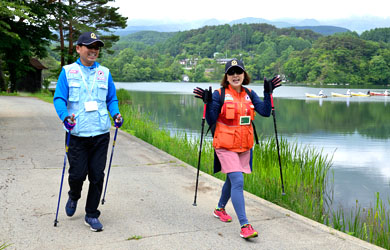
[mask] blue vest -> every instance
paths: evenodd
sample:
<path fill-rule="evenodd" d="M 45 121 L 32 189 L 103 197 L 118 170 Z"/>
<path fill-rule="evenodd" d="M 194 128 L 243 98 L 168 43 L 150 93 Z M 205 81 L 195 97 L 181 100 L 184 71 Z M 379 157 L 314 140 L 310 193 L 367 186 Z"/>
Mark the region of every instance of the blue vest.
<path fill-rule="evenodd" d="M 106 99 L 108 92 L 108 85 L 109 69 L 96 63 L 95 63 L 93 68 L 84 66 L 77 63 L 74 63 L 69 65 L 64 66 L 69 88 L 69 94 L 67 107 L 69 115 L 75 114 L 76 122 L 75 128 L 71 131 L 72 135 L 84 137 L 94 136 L 109 132 L 111 124 L 107 108 Z M 87 112 L 85 108 L 85 103 L 90 101 L 97 101 L 97 110 Z"/>

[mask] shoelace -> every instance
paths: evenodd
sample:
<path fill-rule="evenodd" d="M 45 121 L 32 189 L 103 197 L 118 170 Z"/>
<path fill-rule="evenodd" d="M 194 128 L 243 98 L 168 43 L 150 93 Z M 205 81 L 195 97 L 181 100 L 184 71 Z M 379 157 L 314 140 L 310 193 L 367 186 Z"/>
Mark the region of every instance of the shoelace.
<path fill-rule="evenodd" d="M 90 222 L 91 224 L 95 224 L 99 222 L 98 221 L 97 218 L 91 218 Z"/>
<path fill-rule="evenodd" d="M 219 211 L 223 213 L 224 215 L 228 215 L 227 214 L 224 208 L 221 208 L 216 210 Z"/>
<path fill-rule="evenodd" d="M 71 201 L 70 203 L 70 207 L 73 208 L 75 208 L 77 203 L 75 201 Z"/>

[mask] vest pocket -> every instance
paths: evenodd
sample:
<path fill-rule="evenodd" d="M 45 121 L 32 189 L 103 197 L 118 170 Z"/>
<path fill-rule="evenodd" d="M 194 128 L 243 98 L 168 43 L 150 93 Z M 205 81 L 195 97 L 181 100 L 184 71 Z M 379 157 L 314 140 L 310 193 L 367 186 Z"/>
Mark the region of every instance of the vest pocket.
<path fill-rule="evenodd" d="M 69 101 L 72 102 L 77 102 L 79 101 L 80 91 L 80 84 L 76 82 L 69 82 Z"/>
<path fill-rule="evenodd" d="M 247 127 L 243 127 L 243 137 L 242 135 L 243 143 L 242 141 L 243 145 L 241 146 L 251 148 L 254 144 L 254 138 L 253 129 L 252 131 L 251 126 L 245 126 Z"/>
<path fill-rule="evenodd" d="M 106 99 L 108 91 L 108 86 L 104 84 L 98 84 L 98 99 L 101 101 L 106 101 Z"/>
<path fill-rule="evenodd" d="M 231 103 L 227 104 L 226 105 L 226 116 L 225 114 L 226 119 L 234 119 L 235 117 L 235 104 Z"/>
<path fill-rule="evenodd" d="M 219 131 L 215 133 L 215 137 L 213 142 L 213 146 L 217 148 L 222 148 L 231 149 L 233 146 L 234 145 L 235 133 L 234 129 L 229 129 L 222 125 L 220 126 L 218 126 L 217 130 L 219 130 Z"/>
<path fill-rule="evenodd" d="M 100 123 L 100 127 L 102 130 L 106 130 L 110 128 L 111 124 L 110 119 L 108 113 L 106 109 L 102 109 L 104 110 L 99 110 Z"/>

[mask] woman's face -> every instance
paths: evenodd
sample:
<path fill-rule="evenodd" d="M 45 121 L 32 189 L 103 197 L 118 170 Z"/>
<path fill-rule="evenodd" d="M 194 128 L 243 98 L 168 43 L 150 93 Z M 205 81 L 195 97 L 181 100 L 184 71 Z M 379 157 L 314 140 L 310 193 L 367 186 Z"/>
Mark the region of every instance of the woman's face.
<path fill-rule="evenodd" d="M 245 77 L 244 72 L 240 67 L 233 67 L 229 69 L 227 73 L 227 80 L 232 87 L 232 88 L 236 90 L 240 90 Z"/>

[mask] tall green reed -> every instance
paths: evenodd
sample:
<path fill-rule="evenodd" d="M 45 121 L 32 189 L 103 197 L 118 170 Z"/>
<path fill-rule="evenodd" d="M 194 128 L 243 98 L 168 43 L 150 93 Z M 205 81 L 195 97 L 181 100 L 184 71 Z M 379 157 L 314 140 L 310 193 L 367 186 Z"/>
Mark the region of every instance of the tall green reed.
<path fill-rule="evenodd" d="M 285 189 L 286 195 L 282 197 L 278 157 L 276 146 L 276 142 L 274 138 L 263 138 L 260 144 L 255 146 L 253 152 L 253 172 L 249 175 L 245 175 L 245 184 L 244 189 L 256 195 L 317 221 L 321 221 L 324 217 L 323 202 L 323 198 L 326 185 L 326 177 L 331 164 L 327 157 L 308 147 L 299 147 L 296 143 L 290 144 L 285 140 L 281 138 L 280 145 Z M 168 130 L 160 129 L 156 121 L 151 120 L 151 115 L 139 112 L 136 107 L 121 104 L 120 109 L 122 114 L 125 118 L 124 123 L 122 128 L 139 138 L 153 145 L 191 165 L 197 167 L 199 152 L 199 140 L 191 140 L 186 134 L 182 135 L 177 134 L 172 137 Z M 203 145 L 200 169 L 205 172 L 223 180 L 227 177 L 221 173 L 213 174 L 214 151 L 211 141 L 204 141 Z M 118 99 L 121 100 L 122 94 L 118 90 Z"/>
<path fill-rule="evenodd" d="M 262 141 L 259 145 L 254 147 L 253 171 L 251 175 L 247 175 L 245 181 L 249 192 L 264 198 L 284 207 L 317 221 L 321 221 L 324 215 L 323 206 L 323 196 L 326 189 L 327 179 L 327 174 L 331 166 L 330 161 L 320 153 L 309 147 L 301 147 L 295 143 L 290 144 L 282 138 L 280 141 L 280 153 L 282 164 L 283 176 L 286 196 L 281 196 L 281 182 L 278 158 L 278 154 L 276 148 L 276 142 L 275 138 L 270 138 Z"/>
<path fill-rule="evenodd" d="M 368 208 L 362 208 L 360 204 L 356 200 L 356 205 L 354 209 L 350 211 L 349 216 L 344 214 L 343 208 L 339 208 L 332 213 L 332 220 L 331 224 L 334 228 L 379 246 L 390 249 L 390 198 L 388 201 L 387 208 L 381 199 L 378 192 L 376 194 L 376 203 Z"/>

